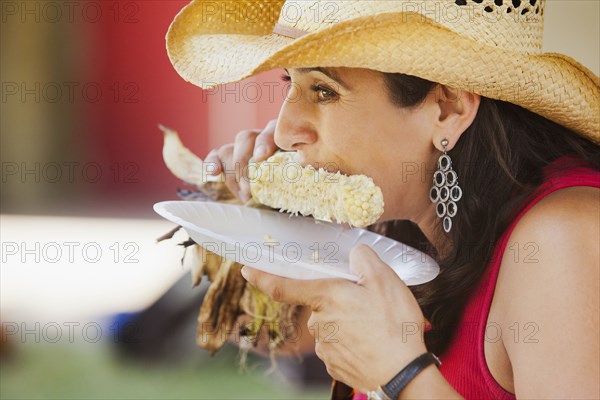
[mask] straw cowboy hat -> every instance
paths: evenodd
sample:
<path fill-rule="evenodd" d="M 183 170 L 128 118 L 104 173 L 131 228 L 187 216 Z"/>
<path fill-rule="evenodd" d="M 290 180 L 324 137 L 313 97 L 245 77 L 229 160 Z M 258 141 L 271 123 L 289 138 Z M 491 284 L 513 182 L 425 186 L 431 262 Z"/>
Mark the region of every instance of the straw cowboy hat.
<path fill-rule="evenodd" d="M 561 54 L 541 52 L 545 0 L 391 0 L 387 1 L 353 0 L 331 1 L 283 0 L 196 0 L 187 5 L 176 17 L 170 27 L 166 38 L 169 57 L 178 73 L 186 80 L 205 89 L 242 79 L 274 68 L 325 67 L 360 67 L 384 72 L 408 74 L 519 105 L 567 127 L 600 144 L 600 93 L 598 76 L 571 58 Z"/>

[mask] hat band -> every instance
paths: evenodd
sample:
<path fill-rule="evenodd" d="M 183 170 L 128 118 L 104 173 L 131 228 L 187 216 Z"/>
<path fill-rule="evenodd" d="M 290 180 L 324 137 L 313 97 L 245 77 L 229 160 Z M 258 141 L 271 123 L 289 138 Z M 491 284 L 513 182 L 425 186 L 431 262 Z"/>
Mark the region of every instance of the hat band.
<path fill-rule="evenodd" d="M 295 39 L 308 34 L 310 32 L 293 27 L 288 26 L 278 23 L 277 22 L 273 30 L 273 33 L 288 37 Z"/>

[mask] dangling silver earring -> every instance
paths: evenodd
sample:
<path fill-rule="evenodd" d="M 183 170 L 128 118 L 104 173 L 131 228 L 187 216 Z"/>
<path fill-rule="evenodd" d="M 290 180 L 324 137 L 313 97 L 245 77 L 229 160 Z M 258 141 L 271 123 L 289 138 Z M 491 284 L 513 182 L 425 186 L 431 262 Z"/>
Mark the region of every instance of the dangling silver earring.
<path fill-rule="evenodd" d="M 436 213 L 438 217 L 442 219 L 443 230 L 448 234 L 452 227 L 452 218 L 457 214 L 458 208 L 457 203 L 462 197 L 462 190 L 458 185 L 458 175 L 452 168 L 452 162 L 450 157 L 447 153 L 446 149 L 449 143 L 447 139 L 443 139 L 441 144 L 443 148 L 443 153 L 438 160 L 437 165 L 437 169 L 433 176 L 433 185 L 430 191 L 430 198 L 431 202 L 436 203 Z"/>

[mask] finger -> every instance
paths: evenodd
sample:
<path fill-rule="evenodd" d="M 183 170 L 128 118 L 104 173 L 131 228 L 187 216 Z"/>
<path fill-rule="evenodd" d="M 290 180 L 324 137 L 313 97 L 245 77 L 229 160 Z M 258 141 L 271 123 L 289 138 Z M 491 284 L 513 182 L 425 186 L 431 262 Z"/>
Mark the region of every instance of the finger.
<path fill-rule="evenodd" d="M 307 325 L 309 334 L 313 337 L 315 344 L 315 351 L 317 356 L 322 360 L 323 360 L 319 354 L 318 344 L 321 343 L 321 338 L 319 326 L 320 320 L 320 313 L 316 312 L 311 312 L 311 315 L 307 321 Z"/>
<path fill-rule="evenodd" d="M 220 174 L 223 170 L 223 168 L 216 149 L 212 149 L 208 154 L 204 160 L 204 164 L 208 164 L 206 171 L 211 175 L 216 175 Z"/>
<path fill-rule="evenodd" d="M 399 279 L 393 269 L 381 260 L 376 252 L 372 250 L 369 246 L 363 244 L 352 248 L 349 257 L 350 271 L 359 277 L 358 284 L 362 286 L 378 285 L 390 280 L 391 279 Z"/>
<path fill-rule="evenodd" d="M 248 164 L 252 155 L 256 138 L 258 134 L 258 130 L 245 130 L 240 132 L 236 135 L 233 156 L 233 164 L 235 167 L 237 183 L 239 187 L 239 192 L 238 196 L 244 201 L 250 200 L 250 188 L 247 175 L 248 169 Z"/>
<path fill-rule="evenodd" d="M 259 162 L 264 160 L 274 153 L 277 149 L 277 146 L 275 144 L 274 137 L 276 125 L 277 120 L 271 120 L 261 132 L 256 137 L 253 155 L 253 160 Z"/>
<path fill-rule="evenodd" d="M 235 174 L 233 171 L 233 164 L 232 160 L 234 148 L 234 144 L 227 144 L 218 149 L 217 154 L 222 166 L 225 179 L 225 183 L 228 188 L 231 192 L 237 196 L 239 192 L 239 186 L 237 182 Z"/>
<path fill-rule="evenodd" d="M 319 311 L 322 307 L 323 301 L 323 297 L 322 293 L 329 293 L 332 288 L 326 289 L 326 287 L 336 284 L 335 280 L 331 279 L 315 280 L 299 280 L 280 277 L 245 266 L 242 269 L 242 274 L 247 281 L 276 301 L 290 304 L 305 305 L 310 307 L 312 311 Z"/>

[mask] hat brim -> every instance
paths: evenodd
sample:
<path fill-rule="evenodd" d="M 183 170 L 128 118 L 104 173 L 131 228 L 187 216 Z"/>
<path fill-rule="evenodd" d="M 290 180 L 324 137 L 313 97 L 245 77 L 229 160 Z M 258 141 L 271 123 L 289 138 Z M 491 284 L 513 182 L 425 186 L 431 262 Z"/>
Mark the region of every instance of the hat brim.
<path fill-rule="evenodd" d="M 571 58 L 560 54 L 526 54 L 484 45 L 449 30 L 424 17 L 406 13 L 386 13 L 345 21 L 295 39 L 270 32 L 272 25 L 249 22 L 245 26 L 238 21 L 234 31 L 228 23 L 214 24 L 202 24 L 198 23 L 201 2 L 193 2 L 184 8 L 173 21 L 166 38 L 169 57 L 176 70 L 185 80 L 205 89 L 222 84 L 238 81 L 256 74 L 276 68 L 323 67 L 347 67 L 366 68 L 384 72 L 405 73 L 488 97 L 517 104 L 573 130 L 596 143 L 600 143 L 600 89 L 598 76 Z"/>

